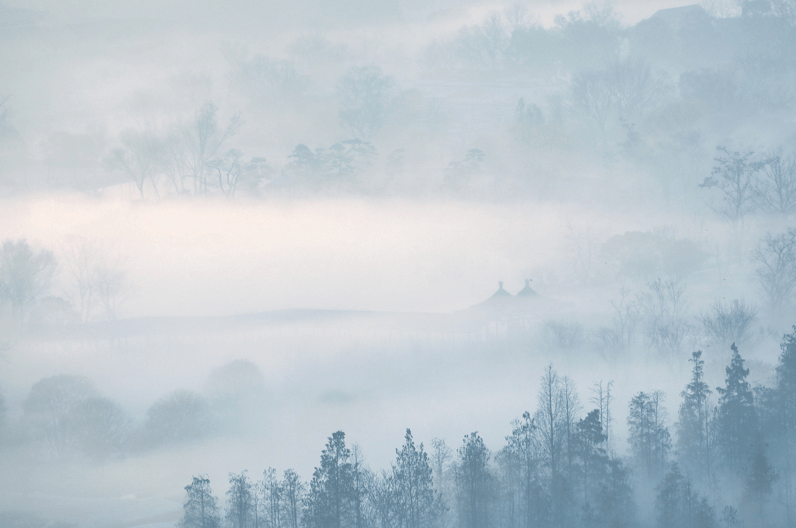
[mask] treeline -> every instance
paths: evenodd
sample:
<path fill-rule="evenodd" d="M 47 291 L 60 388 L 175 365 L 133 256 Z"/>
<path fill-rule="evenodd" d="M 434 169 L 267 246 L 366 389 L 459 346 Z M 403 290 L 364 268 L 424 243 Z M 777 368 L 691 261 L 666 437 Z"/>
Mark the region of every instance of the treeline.
<path fill-rule="evenodd" d="M 619 13 L 606 4 L 591 3 L 556 18 L 553 27 L 542 27 L 534 13 L 519 6 L 486 15 L 479 23 L 464 27 L 429 44 L 417 59 L 420 75 L 416 78 L 387 64 L 376 64 L 354 46 L 316 36 L 299 38 L 280 59 L 228 43 L 221 49 L 228 66 L 208 77 L 210 84 L 224 84 L 229 97 L 193 107 L 173 108 L 164 125 L 152 119 L 134 119 L 144 124 L 112 136 L 100 129 L 44 131 L 39 162 L 46 167 L 47 186 L 95 189 L 129 181 L 139 197 L 216 193 L 227 195 L 334 189 L 356 192 L 456 191 L 478 196 L 552 190 L 571 197 L 573 188 L 566 180 L 583 169 L 563 166 L 561 161 L 623 159 L 638 173 L 626 181 L 599 186 L 616 194 L 616 183 L 631 195 L 654 187 L 670 199 L 674 193 L 692 192 L 710 170 L 711 149 L 717 144 L 765 128 L 763 137 L 788 138 L 793 134 L 786 116 L 793 114 L 795 62 L 787 50 L 796 45 L 793 1 L 714 2 L 710 12 L 696 5 L 670 9 L 627 28 Z M 432 85 L 441 80 L 453 84 L 518 78 L 528 79 L 525 97 L 518 99 L 513 119 L 498 107 L 484 122 L 494 140 L 482 139 L 450 149 L 446 137 L 472 120 L 470 103 L 448 98 Z M 24 188 L 36 179 L 32 175 L 23 182 L 15 173 L 30 165 L 22 153 L 30 150 L 14 127 L 13 97 L 0 97 L 0 133 L 0 147 L 6 147 L 8 186 Z M 276 144 L 246 127 L 265 122 L 284 137 L 304 138 L 299 145 Z M 767 200 L 760 206 L 781 211 L 786 204 Z M 206 96 L 199 88 L 181 84 L 172 88 L 182 94 L 196 89 Z M 447 151 L 441 168 L 437 146 Z M 165 99 L 166 93 L 151 93 L 152 100 Z"/>
<path fill-rule="evenodd" d="M 796 425 L 796 329 L 783 339 L 773 387 L 751 387 L 741 354 L 734 344 L 724 384 L 713 391 L 705 380 L 701 350 L 693 353 L 691 379 L 681 392 L 676 422 L 670 425 L 663 392 L 653 390 L 636 393 L 627 406 L 627 452 L 620 456 L 612 416 L 616 413 L 611 384 L 598 383 L 589 402 L 596 408 L 585 412 L 573 382 L 548 366 L 541 378 L 535 413 L 526 412 L 512 424 L 504 446 L 493 453 L 476 431 L 467 435 L 455 451 L 436 438 L 429 449 L 417 443 L 409 429 L 388 470 L 370 470 L 359 448 L 346 446 L 344 431 L 336 431 L 329 439 L 309 482 L 301 482 L 294 470 L 286 470 L 280 479 L 271 467 L 257 481 L 244 472 L 230 474 L 225 506 L 214 496 L 207 476 L 196 476 L 186 488 L 187 496 L 180 528 L 227 526 L 231 528 L 424 527 L 607 527 L 655 526 L 661 528 L 696 528 L 781 525 L 791 521 L 793 430 Z"/>

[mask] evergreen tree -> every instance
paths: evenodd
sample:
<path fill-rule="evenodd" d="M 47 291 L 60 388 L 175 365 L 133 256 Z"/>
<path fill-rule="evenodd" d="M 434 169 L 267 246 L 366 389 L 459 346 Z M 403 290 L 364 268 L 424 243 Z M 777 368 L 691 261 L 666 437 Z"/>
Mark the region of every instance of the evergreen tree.
<path fill-rule="evenodd" d="M 635 517 L 635 504 L 633 500 L 633 494 L 630 484 L 630 473 L 626 466 L 618 459 L 610 459 L 607 464 L 607 471 L 603 476 L 594 503 L 593 526 L 601 528 L 622 528 L 632 525 Z"/>
<path fill-rule="evenodd" d="M 489 462 L 490 454 L 483 441 L 476 431 L 465 437 L 462 445 L 458 450 L 458 459 L 455 473 L 457 488 L 459 525 L 463 528 L 486 528 L 490 526 L 489 517 L 493 496 L 493 477 L 489 468 Z"/>
<path fill-rule="evenodd" d="M 694 351 L 690 360 L 693 364 L 691 381 L 680 395 L 683 399 L 678 415 L 679 421 L 677 425 L 678 441 L 677 440 L 678 455 L 683 465 L 692 470 L 697 470 L 702 476 L 707 478 L 712 474 L 713 466 L 713 448 L 711 434 L 711 414 L 709 404 L 709 396 L 711 392 L 704 380 L 704 362 L 701 358 L 702 351 Z"/>
<path fill-rule="evenodd" d="M 773 458 L 781 469 L 783 483 L 782 498 L 789 521 L 788 525 L 792 526 L 790 519 L 794 518 L 792 495 L 792 480 L 794 468 L 793 458 L 796 453 L 796 327 L 794 325 L 792 334 L 785 334 L 780 346 L 781 350 L 776 369 L 776 383 L 772 390 L 758 389 L 758 399 L 763 405 L 763 426 L 762 431 L 771 444 Z"/>
<path fill-rule="evenodd" d="M 345 446 L 345 432 L 337 431 L 329 439 L 321 456 L 320 467 L 316 467 L 309 487 L 304 514 L 304 523 L 309 528 L 340 528 L 353 526 L 356 522 L 354 503 L 356 489 L 354 483 L 354 469 L 350 461 L 351 451 Z"/>
<path fill-rule="evenodd" d="M 745 481 L 745 491 L 747 495 L 758 507 L 758 518 L 762 521 L 764 517 L 764 507 L 767 497 L 772 491 L 772 486 L 777 478 L 777 474 L 768 462 L 768 459 L 765 452 L 765 445 L 762 439 L 758 436 L 755 440 L 750 452 L 750 454 Z"/>
<path fill-rule="evenodd" d="M 682 489 L 686 478 L 680 473 L 678 465 L 673 463 L 670 471 L 664 477 L 658 487 L 656 499 L 657 523 L 658 528 L 680 528 L 680 524 L 682 512 L 680 508 L 682 500 Z"/>
<path fill-rule="evenodd" d="M 657 524 L 658 528 L 714 528 L 718 526 L 715 510 L 709 504 L 705 498 L 700 498 L 693 488 L 691 480 L 681 474 L 678 465 L 674 463 L 659 485 L 656 498 Z"/>
<path fill-rule="evenodd" d="M 206 475 L 193 476 L 192 483 L 185 487 L 188 499 L 184 505 L 184 513 L 182 518 L 178 524 L 178 528 L 218 528 L 220 524 L 219 512 L 216 503 L 216 498 L 212 495 L 212 491 L 210 487 L 210 482 Z"/>
<path fill-rule="evenodd" d="M 405 438 L 405 443 L 400 451 L 396 450 L 396 461 L 392 468 L 392 478 L 394 482 L 396 509 L 395 524 L 396 528 L 426 528 L 434 525 L 438 514 L 438 502 L 433 485 L 433 478 L 428 456 L 421 442 L 419 449 L 415 446 L 411 431 L 407 428 Z"/>
<path fill-rule="evenodd" d="M 667 463 L 671 446 L 671 439 L 668 429 L 665 425 L 666 411 L 662 404 L 664 397 L 663 393 L 659 391 L 648 393 L 640 392 L 631 399 L 627 421 L 629 433 L 628 440 L 636 466 L 642 470 L 648 478 L 658 478 L 662 474 Z"/>
<path fill-rule="evenodd" d="M 253 487 L 246 474 L 246 470 L 239 474 L 229 473 L 229 480 L 230 487 L 226 494 L 227 498 L 227 512 L 226 517 L 231 528 L 252 528 L 255 516 Z"/>
<path fill-rule="evenodd" d="M 604 447 L 607 437 L 603 433 L 599 409 L 595 409 L 577 423 L 578 437 L 578 450 L 581 466 L 582 486 L 584 503 L 588 503 L 592 494 L 591 490 L 606 472 L 608 460 Z"/>
<path fill-rule="evenodd" d="M 718 404 L 717 423 L 718 438 L 723 460 L 727 467 L 739 473 L 743 472 L 743 465 L 749 457 L 757 426 L 757 418 L 754 403 L 754 396 L 750 386 L 746 379 L 749 373 L 743 366 L 744 361 L 741 357 L 734 342 L 730 348 L 733 353 L 730 366 L 725 369 L 727 375 L 724 388 L 716 388 L 720 395 Z"/>

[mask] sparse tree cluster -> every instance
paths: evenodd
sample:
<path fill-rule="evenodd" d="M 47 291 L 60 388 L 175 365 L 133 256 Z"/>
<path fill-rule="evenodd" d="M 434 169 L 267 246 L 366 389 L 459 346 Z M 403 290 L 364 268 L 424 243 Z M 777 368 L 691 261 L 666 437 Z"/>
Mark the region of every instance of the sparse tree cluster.
<path fill-rule="evenodd" d="M 63 248 L 61 264 L 53 251 L 32 245 L 25 239 L 4 241 L 0 247 L 0 310 L 18 322 L 27 323 L 32 322 L 43 326 L 87 322 L 97 318 L 114 320 L 129 291 L 129 281 L 118 260 L 98 242 L 78 238 L 73 240 Z M 53 295 L 59 282 L 64 296 Z"/>
<path fill-rule="evenodd" d="M 574 526 L 617 527 L 646 526 L 639 518 L 638 494 L 654 493 L 654 504 L 644 505 L 660 528 L 737 526 L 758 519 L 782 518 L 781 507 L 790 508 L 793 446 L 790 440 L 794 426 L 793 393 L 796 386 L 796 326 L 793 333 L 784 337 L 774 387 L 752 389 L 740 350 L 733 343 L 724 386 L 717 388 L 718 400 L 706 382 L 702 352 L 693 352 L 691 379 L 682 391 L 677 423 L 668 423 L 664 394 L 656 390 L 634 394 L 628 405 L 628 455 L 620 458 L 609 445 L 610 399 L 601 391 L 600 407 L 584 413 L 573 383 L 548 366 L 540 380 L 536 413 L 526 412 L 512 424 L 503 448 L 493 454 L 476 431 L 465 436 L 454 457 L 445 443 L 435 438 L 431 455 L 416 444 L 410 429 L 389 470 L 376 473 L 363 464 L 359 447 L 348 448 L 344 432 L 335 432 L 328 440 L 311 480 L 305 485 L 291 469 L 280 480 L 270 467 L 259 482 L 250 481 L 246 473 L 230 474 L 224 518 L 230 527 L 376 527 L 430 528 L 457 525 L 475 528 L 489 526 L 512 528 L 539 526 L 554 528 Z M 200 500 L 206 500 L 208 527 L 223 517 L 213 497 L 202 495 L 210 484 L 200 475 L 189 487 L 182 526 L 198 526 Z M 743 490 L 742 501 L 722 495 L 728 487 Z M 780 507 L 772 503 L 773 494 L 778 493 Z"/>

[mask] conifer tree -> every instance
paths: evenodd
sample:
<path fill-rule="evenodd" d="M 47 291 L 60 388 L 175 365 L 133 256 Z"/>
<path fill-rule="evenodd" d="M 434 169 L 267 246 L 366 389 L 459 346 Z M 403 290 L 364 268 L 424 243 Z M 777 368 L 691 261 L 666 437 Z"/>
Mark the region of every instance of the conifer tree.
<path fill-rule="evenodd" d="M 594 519 L 594 525 L 601 528 L 624 528 L 632 525 L 635 517 L 635 504 L 633 500 L 633 494 L 630 484 L 630 473 L 627 467 L 618 459 L 612 459 L 607 462 L 607 471 L 602 477 L 600 486 L 595 498 Z"/>
<path fill-rule="evenodd" d="M 489 515 L 493 497 L 493 477 L 490 471 L 489 464 L 490 454 L 478 432 L 474 432 L 469 435 L 465 436 L 462 445 L 458 450 L 458 459 L 455 473 L 457 486 L 459 525 L 463 528 L 488 528 L 489 524 Z"/>
<path fill-rule="evenodd" d="M 796 453 L 796 325 L 791 334 L 785 334 L 780 346 L 781 351 L 776 368 L 776 384 L 772 390 L 760 389 L 758 400 L 765 404 L 763 411 L 765 423 L 762 431 L 771 442 L 772 457 L 778 462 L 783 483 L 782 498 L 789 521 L 788 526 L 793 526 L 791 519 L 795 517 L 793 509 L 792 491 L 793 487 L 792 480 L 794 465 L 793 458 Z"/>
<path fill-rule="evenodd" d="M 407 428 L 405 438 L 405 443 L 401 450 L 396 450 L 396 461 L 392 468 L 392 477 L 394 484 L 396 509 L 395 526 L 399 528 L 423 528 L 433 526 L 438 514 L 438 501 L 433 485 L 433 478 L 428 456 L 421 443 L 418 449 L 415 445 L 411 431 Z"/>
<path fill-rule="evenodd" d="M 607 469 L 608 459 L 604 446 L 607 438 L 603 433 L 599 409 L 595 409 L 577 423 L 579 456 L 581 466 L 582 486 L 584 502 L 588 504 L 591 494 L 591 490 L 604 475 Z"/>
<path fill-rule="evenodd" d="M 643 471 L 648 478 L 658 478 L 662 475 L 667 463 L 671 446 L 671 439 L 668 429 L 665 424 L 666 411 L 662 404 L 665 395 L 660 391 L 649 393 L 640 392 L 631 399 L 627 421 L 629 433 L 628 441 L 630 445 L 632 455 L 637 467 Z"/>
<path fill-rule="evenodd" d="M 700 498 L 694 489 L 690 478 L 682 475 L 677 464 L 674 463 L 659 485 L 655 505 L 657 513 L 657 528 L 716 528 L 718 524 L 715 511 L 710 505 L 705 498 Z"/>
<path fill-rule="evenodd" d="M 718 387 L 717 391 L 720 395 L 718 404 L 717 421 L 717 430 L 722 457 L 726 467 L 738 473 L 742 473 L 744 464 L 749 458 L 751 448 L 757 428 L 757 419 L 754 403 L 754 396 L 750 385 L 746 379 L 749 373 L 743 366 L 744 361 L 741 357 L 734 342 L 731 347 L 733 353 L 730 366 L 726 367 L 725 388 Z"/>
<path fill-rule="evenodd" d="M 353 526 L 357 520 L 353 506 L 356 490 L 354 484 L 354 469 L 350 461 L 351 451 L 345 446 L 345 432 L 337 431 L 329 438 L 321 456 L 320 467 L 316 467 L 309 487 L 304 514 L 304 524 L 309 528 L 338 528 Z"/>
<path fill-rule="evenodd" d="M 777 480 L 778 476 L 769 463 L 765 451 L 765 445 L 762 438 L 758 436 L 750 450 L 750 454 L 745 482 L 745 491 L 747 495 L 757 506 L 758 510 L 757 514 L 762 523 L 764 516 L 764 507 L 767 497 L 772 491 L 772 485 Z"/>
<path fill-rule="evenodd" d="M 696 470 L 704 477 L 709 477 L 713 469 L 713 459 L 714 455 L 711 434 L 711 411 L 709 405 L 709 396 L 711 392 L 704 380 L 704 362 L 701 358 L 702 351 L 694 351 L 690 360 L 693 364 L 691 381 L 681 395 L 683 400 L 679 409 L 677 429 L 678 437 L 677 446 L 679 459 L 688 469 Z"/>

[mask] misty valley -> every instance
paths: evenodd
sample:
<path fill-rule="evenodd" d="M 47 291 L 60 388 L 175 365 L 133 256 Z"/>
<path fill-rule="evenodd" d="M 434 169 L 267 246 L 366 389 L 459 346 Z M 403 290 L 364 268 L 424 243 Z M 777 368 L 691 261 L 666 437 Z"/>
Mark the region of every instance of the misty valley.
<path fill-rule="evenodd" d="M 297 0 L 285 4 L 246 2 L 0 0 L 0 528 L 792 528 L 796 520 L 796 173 L 796 0 L 708 0 L 687 6 L 671 0 L 543 0 L 484 2 L 480 0 Z"/>

